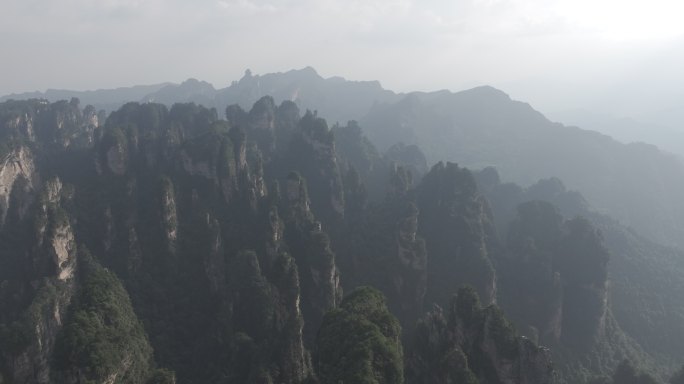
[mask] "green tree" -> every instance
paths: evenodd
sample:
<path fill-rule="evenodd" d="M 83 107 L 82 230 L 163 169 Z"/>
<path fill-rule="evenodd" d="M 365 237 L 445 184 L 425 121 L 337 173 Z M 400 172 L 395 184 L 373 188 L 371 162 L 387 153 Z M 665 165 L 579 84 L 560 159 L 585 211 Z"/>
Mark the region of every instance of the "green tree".
<path fill-rule="evenodd" d="M 57 340 L 54 363 L 55 373 L 54 382 L 70 382 L 75 377 L 81 378 L 88 382 L 103 382 L 111 379 L 115 383 L 144 383 L 154 367 L 152 352 L 143 326 L 133 311 L 129 296 L 117 277 L 94 261 L 88 252 L 83 249 L 78 251 L 81 261 L 79 265 L 81 277 L 83 281 L 80 293 L 73 304 L 69 318 Z"/>
<path fill-rule="evenodd" d="M 319 377 L 323 384 L 351 383 L 366 384 L 400 384 L 404 383 L 403 366 L 403 353 L 400 339 L 401 329 L 398 320 L 388 311 L 383 294 L 372 287 L 360 287 L 342 301 L 341 307 L 328 312 L 320 329 L 317 340 L 318 358 L 317 365 Z"/>

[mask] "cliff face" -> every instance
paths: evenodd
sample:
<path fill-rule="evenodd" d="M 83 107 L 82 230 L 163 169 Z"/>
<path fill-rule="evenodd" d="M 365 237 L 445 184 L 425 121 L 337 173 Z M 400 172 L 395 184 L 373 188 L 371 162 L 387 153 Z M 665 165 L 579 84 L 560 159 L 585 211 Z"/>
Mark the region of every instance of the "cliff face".
<path fill-rule="evenodd" d="M 39 186 L 39 181 L 32 153 L 28 148 L 22 146 L 13 150 L 9 153 L 5 155 L 0 164 L 0 226 L 4 226 L 11 205 L 15 208 L 19 220 L 23 219 L 26 212 L 31 201 L 31 197 Z M 9 201 L 13 198 L 18 200 L 14 205 Z"/>
<path fill-rule="evenodd" d="M 75 295 L 62 331 L 58 335 L 51 361 L 52 374 L 49 382 L 72 384 L 92 381 L 106 383 L 144 383 L 154 370 L 152 351 L 141 323 L 134 313 L 127 293 L 116 276 L 96 263 L 86 249 L 80 249 L 79 254 L 79 290 Z"/>
<path fill-rule="evenodd" d="M 479 193 L 474 179 L 468 170 L 460 168 L 455 164 L 440 162 L 425 176 L 417 189 L 417 203 L 420 210 L 419 223 L 419 233 L 425 238 L 428 255 L 428 286 L 426 302 L 446 305 L 451 294 L 464 284 L 472 285 L 487 304 L 494 302 L 496 297 L 496 279 L 490 253 L 496 249 L 496 234 L 488 203 Z"/>
<path fill-rule="evenodd" d="M 513 328 L 496 306 L 481 307 L 477 293 L 471 288 L 463 288 L 452 298 L 446 315 L 438 306 L 419 322 L 407 359 L 407 381 L 415 383 L 519 383 L 532 384 L 553 383 L 554 373 L 550 351 L 536 345 L 528 339 L 517 336 Z"/>
<path fill-rule="evenodd" d="M 322 229 L 321 223 L 315 219 L 310 209 L 310 204 L 306 186 L 303 179 L 297 174 L 288 175 L 280 205 L 285 226 L 283 235 L 290 252 L 294 257 L 301 269 L 300 276 L 303 297 L 302 310 L 308 322 L 305 327 L 305 337 L 308 342 L 312 342 L 325 313 L 329 310 L 336 307 L 342 295 L 339 273 L 335 261 L 335 255 L 331 249 L 329 237 Z"/>
<path fill-rule="evenodd" d="M 248 113 L 235 106 L 226 110 L 227 121 L 219 119 L 216 111 L 192 104 L 163 105 L 129 103 L 100 123 L 89 108 L 80 111 L 77 103 L 39 104 L 11 117 L 0 133 L 19 140 L 7 153 L 1 171 L 0 205 L 5 223 L 0 229 L 0 375 L 17 383 L 39 382 L 74 383 L 89 380 L 115 383 L 174 382 L 231 383 L 235 382 L 292 383 L 315 382 L 322 371 L 316 364 L 317 338 L 328 314 L 342 306 L 342 282 L 352 290 L 360 285 L 374 285 L 388 298 L 371 311 L 369 322 L 390 316 L 385 305 L 400 321 L 378 322 L 383 339 L 371 339 L 375 353 L 392 361 L 375 362 L 387 368 L 392 382 L 402 382 L 401 340 L 411 340 L 415 322 L 423 315 L 427 295 L 431 303 L 447 298 L 463 284 L 474 284 L 488 303 L 494 300 L 495 281 L 489 258 L 493 244 L 486 204 L 479 196 L 466 171 L 452 165 L 438 165 L 417 188 L 411 171 L 422 173 L 420 152 L 413 149 L 395 148 L 389 157 L 380 157 L 354 127 L 329 129 L 325 121 L 309 111 L 301 118 L 294 102 L 275 106 L 271 98 L 264 98 Z M 513 372 L 521 367 L 495 345 L 485 343 L 476 347 L 501 366 L 498 375 L 512 382 L 521 378 Z M 345 319 L 353 329 L 370 330 L 351 306 Z M 466 356 L 476 336 L 458 339 Z M 494 330 L 498 317 L 484 313 L 481 320 Z M 335 131 L 349 139 L 338 154 Z M 375 182 L 377 195 L 369 202 L 366 183 Z M 363 161 L 351 161 L 359 150 L 368 155 Z M 361 346 L 369 334 L 335 336 L 357 336 Z M 587 281 L 577 279 L 575 286 L 586 287 Z M 517 349 L 535 356 L 522 344 Z"/>
<path fill-rule="evenodd" d="M 282 166 L 297 170 L 307 181 L 307 186 L 312 210 L 325 226 L 326 230 L 333 229 L 339 226 L 344 218 L 345 208 L 344 193 L 341 174 L 337 162 L 335 142 L 333 133 L 328 127 L 326 121 L 308 111 L 301 119 L 297 130 L 291 139 L 288 150 L 280 166 L 282 173 Z"/>
<path fill-rule="evenodd" d="M 548 203 L 533 201 L 519 206 L 519 217 L 511 223 L 509 234 L 510 255 L 500 261 L 507 271 L 502 278 L 507 290 L 506 306 L 511 308 L 513 318 L 531 327 L 531 335 L 548 344 L 562 343 L 580 349 L 589 347 L 600 338 L 604 328 L 607 309 L 607 270 L 608 254 L 597 231 L 585 220 L 579 218 L 565 222 L 554 206 Z M 524 298 L 522 302 L 515 297 Z"/>
<path fill-rule="evenodd" d="M 427 285 L 427 254 L 424 240 L 418 235 L 419 211 L 410 194 L 411 176 L 405 169 L 398 167 L 389 178 L 392 182 L 383 201 L 366 207 L 360 207 L 358 212 L 350 211 L 350 224 L 347 230 L 347 235 L 352 241 L 342 247 L 341 267 L 343 267 L 343 281 L 346 287 L 352 288 L 358 286 L 370 285 L 378 288 L 386 295 L 388 306 L 409 333 L 418 318 L 423 312 L 423 302 Z M 350 202 L 358 198 L 354 193 L 350 193 Z"/>
<path fill-rule="evenodd" d="M 23 249 L 24 260 L 14 260 L 15 263 L 24 265 L 23 274 L 3 277 L 2 297 L 16 297 L 15 302 L 6 306 L 8 311 L 2 316 L 6 323 L 14 319 L 15 327 L 5 334 L 8 349 L 2 348 L 2 355 L 7 375 L 15 383 L 51 383 L 51 363 L 56 338 L 64 324 L 67 311 L 75 289 L 75 271 L 77 259 L 73 229 L 62 206 L 69 196 L 59 179 L 51 179 L 43 185 L 40 195 L 31 208 L 31 217 L 23 220 L 30 221 L 33 228 L 33 247 Z M 27 229 L 21 220 L 10 224 Z"/>

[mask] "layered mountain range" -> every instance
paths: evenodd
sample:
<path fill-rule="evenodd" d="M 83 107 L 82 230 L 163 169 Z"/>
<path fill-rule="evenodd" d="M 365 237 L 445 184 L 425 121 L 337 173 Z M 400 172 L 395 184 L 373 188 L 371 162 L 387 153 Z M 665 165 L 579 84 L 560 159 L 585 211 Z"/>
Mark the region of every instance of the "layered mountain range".
<path fill-rule="evenodd" d="M 684 209 L 675 197 L 684 181 L 679 161 L 649 146 L 620 144 L 602 135 L 549 122 L 541 114 L 491 88 L 401 95 L 382 89 L 378 83 L 323 79 L 310 69 L 279 74 L 245 77 L 222 91 L 199 81 L 168 85 L 107 113 L 81 101 L 9 100 L 0 105 L 0 383 L 175 383 L 579 383 L 631 374 L 634 380 L 666 380 L 683 361 L 684 255 L 677 247 Z M 357 120 L 328 126 L 326 116 L 335 121 Z"/>
<path fill-rule="evenodd" d="M 293 101 L 302 110 L 316 111 L 329 121 L 344 124 L 351 120 L 358 121 L 370 141 L 382 151 L 397 143 L 420 146 L 430 164 L 439 161 L 451 161 L 473 169 L 495 166 L 504 180 L 527 186 L 543 178 L 558 177 L 571 189 L 580 191 L 595 209 L 607 214 L 655 241 L 667 245 L 684 247 L 684 206 L 678 197 L 684 195 L 684 167 L 680 158 L 644 143 L 623 144 L 599 133 L 552 122 L 527 104 L 512 100 L 504 93 L 488 86 L 455 93 L 449 91 L 397 93 L 382 88 L 378 81 L 349 81 L 338 77 L 322 78 L 311 67 L 282 73 L 254 75 L 248 70 L 243 78 L 222 89 L 215 89 L 211 84 L 192 79 L 178 85 L 173 84 L 84 92 L 54 91 L 5 96 L 0 100 L 44 97 L 52 101 L 77 97 L 83 103 L 111 111 L 129 101 L 158 102 L 169 106 L 178 102 L 192 102 L 222 111 L 229 105 L 237 104 L 247 110 L 263 96 L 271 95 L 276 102 Z"/>

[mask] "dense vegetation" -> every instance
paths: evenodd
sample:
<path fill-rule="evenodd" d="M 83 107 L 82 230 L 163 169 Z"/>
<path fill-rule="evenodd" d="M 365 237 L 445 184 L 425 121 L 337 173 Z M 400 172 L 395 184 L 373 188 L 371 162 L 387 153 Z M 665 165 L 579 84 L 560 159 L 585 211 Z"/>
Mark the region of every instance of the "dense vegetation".
<path fill-rule="evenodd" d="M 343 382 L 365 384 L 404 384 L 403 369 L 403 353 L 400 339 L 401 328 L 396 318 L 387 310 L 382 293 L 370 287 L 359 287 L 343 300 L 339 308 L 328 312 L 319 331 L 316 343 L 317 369 L 322 383 L 336 383 Z"/>
<path fill-rule="evenodd" d="M 366 137 L 358 122 L 330 126 L 317 112 L 301 112 L 295 103 L 263 96 L 248 112 L 234 104 L 222 111 L 190 103 L 172 105 L 127 103 L 106 118 L 91 107 L 81 108 L 78 101 L 50 103 L 39 100 L 0 103 L 0 136 L 3 146 L 0 189 L 0 383 L 99 382 L 164 383 L 500 383 L 665 382 L 681 364 L 684 304 L 680 295 L 684 269 L 677 250 L 657 245 L 594 211 L 579 193 L 567 191 L 558 179 L 543 180 L 527 189 L 500 181 L 494 168 L 474 173 L 452 162 L 439 162 L 428 169 L 426 158 L 416 145 L 396 143 L 381 153 Z M 649 373 L 642 373 L 624 361 L 638 361 Z"/>
<path fill-rule="evenodd" d="M 79 381 L 86 383 L 112 382 L 119 383 L 144 383 L 151 374 L 153 365 L 152 352 L 142 325 L 134 313 L 127 293 L 115 275 L 96 264 L 85 249 L 79 255 L 80 291 L 72 302 L 68 321 L 56 342 L 54 357 L 55 382 L 70 382 L 69 377 L 77 377 Z"/>

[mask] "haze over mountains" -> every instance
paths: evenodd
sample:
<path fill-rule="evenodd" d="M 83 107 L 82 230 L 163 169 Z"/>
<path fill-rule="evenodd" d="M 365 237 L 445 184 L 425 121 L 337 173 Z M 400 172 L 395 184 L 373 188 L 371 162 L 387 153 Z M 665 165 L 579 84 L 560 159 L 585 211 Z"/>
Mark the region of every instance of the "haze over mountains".
<path fill-rule="evenodd" d="M 625 144 L 596 132 L 549 121 L 541 112 L 493 87 L 401 94 L 383 89 L 378 82 L 325 78 L 309 68 L 259 76 L 249 72 L 223 90 L 201 81 L 86 92 L 54 91 L 5 97 L 0 113 L 0 383 L 97 382 L 128 383 L 375 383 L 592 383 L 649 384 L 667 381 L 684 361 L 684 166 L 679 158 L 648 144 Z"/>
<path fill-rule="evenodd" d="M 337 77 L 324 79 L 311 67 L 280 73 L 254 75 L 249 71 L 239 80 L 222 89 L 215 89 L 211 84 L 193 79 L 177 84 L 167 84 L 85 92 L 53 91 L 6 96 L 0 99 L 45 97 L 52 101 L 69 96 L 78 97 L 83 104 L 92 104 L 95 108 L 111 110 L 130 100 L 164 103 L 168 106 L 178 102 L 192 102 L 221 110 L 234 103 L 248 109 L 263 96 L 271 95 L 277 103 L 287 100 L 294 101 L 300 109 L 316 111 L 330 121 L 344 124 L 350 120 L 359 121 L 365 134 L 383 151 L 395 143 L 416 144 L 426 153 L 429 163 L 441 160 L 454 161 L 473 170 L 495 165 L 503 179 L 527 185 L 541 178 L 558 177 L 570 188 L 582 192 L 594 208 L 608 214 L 655 240 L 666 244 L 684 246 L 684 205 L 678 197 L 684 195 L 684 170 L 680 160 L 647 144 L 624 144 L 595 132 L 551 122 L 527 104 L 512 100 L 503 92 L 490 87 L 482 87 L 454 93 L 446 91 L 399 94 L 384 89 L 377 81 L 352 81 Z M 601 127 L 606 132 L 621 130 L 616 139 L 624 141 L 640 141 L 645 135 L 629 134 L 631 124 L 617 125 L 615 121 L 580 119 L 570 121 L 587 122 L 588 129 Z M 661 135 L 659 142 L 668 142 L 667 151 L 674 151 L 678 148 L 677 133 L 670 136 Z"/>

